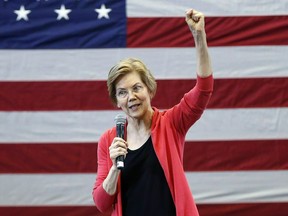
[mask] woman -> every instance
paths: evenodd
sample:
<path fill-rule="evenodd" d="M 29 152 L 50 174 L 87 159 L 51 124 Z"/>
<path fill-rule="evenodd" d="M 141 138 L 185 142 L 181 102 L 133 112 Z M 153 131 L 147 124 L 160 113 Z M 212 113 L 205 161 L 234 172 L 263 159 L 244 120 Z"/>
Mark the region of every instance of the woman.
<path fill-rule="evenodd" d="M 93 198 L 98 209 L 102 212 L 112 210 L 112 215 L 153 216 L 193 216 L 198 214 L 183 168 L 183 152 L 185 140 L 185 135 L 189 129 L 200 117 L 206 107 L 211 95 L 213 87 L 212 71 L 208 51 L 203 14 L 191 9 L 186 12 L 186 21 L 193 35 L 196 47 L 197 57 L 197 83 L 194 88 L 184 95 L 180 103 L 168 110 L 161 112 L 156 108 L 151 106 L 151 101 L 156 91 L 156 83 L 154 77 L 140 60 L 131 58 L 121 61 L 110 70 L 107 83 L 110 97 L 113 103 L 123 110 L 127 117 L 125 140 L 117 137 L 115 127 L 107 131 L 101 136 L 98 146 L 98 174 L 93 190 Z M 125 167 L 121 172 L 117 169 L 115 159 L 121 155 L 125 155 Z"/>

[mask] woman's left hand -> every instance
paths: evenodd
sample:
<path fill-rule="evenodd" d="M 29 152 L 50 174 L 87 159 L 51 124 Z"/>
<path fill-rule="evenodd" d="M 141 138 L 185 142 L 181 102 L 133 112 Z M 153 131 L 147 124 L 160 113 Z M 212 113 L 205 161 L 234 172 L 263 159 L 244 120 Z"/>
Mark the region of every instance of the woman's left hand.
<path fill-rule="evenodd" d="M 196 32 L 201 32 L 205 31 L 205 27 L 204 14 L 193 9 L 190 9 L 186 11 L 186 22 L 188 25 L 190 29 L 193 33 Z"/>

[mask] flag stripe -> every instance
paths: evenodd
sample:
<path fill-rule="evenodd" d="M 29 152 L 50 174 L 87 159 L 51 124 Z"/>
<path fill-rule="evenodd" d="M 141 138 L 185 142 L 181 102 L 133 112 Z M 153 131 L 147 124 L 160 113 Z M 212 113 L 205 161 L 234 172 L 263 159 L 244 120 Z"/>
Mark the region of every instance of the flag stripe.
<path fill-rule="evenodd" d="M 288 45 L 288 38 L 285 36 L 288 35 L 288 16 L 257 16 L 253 17 L 206 17 L 205 27 L 207 35 L 207 41 L 209 46 L 232 46 L 255 45 Z M 184 18 L 143 18 L 132 18 L 128 19 L 127 32 L 128 36 L 127 41 L 127 47 L 190 47 L 194 46 L 194 42 L 191 38 L 191 33 L 190 33 Z M 222 30 L 226 28 L 226 32 Z"/>
<path fill-rule="evenodd" d="M 52 111 L 79 110 L 111 110 L 116 108 L 109 99 L 107 90 L 107 85 L 105 81 L 74 81 L 42 82 L 0 82 L 0 110 L 5 111 L 43 111 L 48 110 Z M 208 108 L 227 108 L 284 107 L 288 107 L 288 77 L 283 78 L 225 79 L 215 79 L 214 94 L 209 103 Z M 183 95 L 191 89 L 195 84 L 195 80 L 186 80 L 157 80 L 157 93 L 152 102 L 153 105 L 161 109 L 171 107 L 179 102 Z"/>
<path fill-rule="evenodd" d="M 213 16 L 240 16 L 263 15 L 287 15 L 288 8 L 287 1 L 278 1 L 276 5 L 274 0 L 266 0 L 261 2 L 261 3 L 248 0 L 235 1 L 223 0 L 218 0 L 215 3 L 215 0 L 193 0 L 192 6 L 190 1 L 182 0 L 174 1 L 176 0 L 157 0 L 156 2 L 153 0 L 146 0 L 145 2 L 141 2 L 137 0 L 127 0 L 127 16 L 130 17 L 183 17 L 186 10 L 192 7 L 193 8 L 204 13 L 206 17 Z"/>
<path fill-rule="evenodd" d="M 107 80 L 108 72 L 113 65 L 119 60 L 129 57 L 136 57 L 142 59 L 152 72 L 157 79 L 190 79 L 196 77 L 196 55 L 195 48 L 133 48 L 129 49 L 107 49 L 104 53 L 102 49 L 76 50 L 17 50 L 17 52 L 9 50 L 0 50 L 0 65 L 2 69 L 0 72 L 0 81 L 60 81 Z M 209 48 L 214 74 L 216 78 L 233 78 L 288 77 L 288 64 L 286 56 L 288 52 L 288 46 L 242 46 L 240 47 L 213 47 Z M 17 64 L 12 63 L 17 59 Z M 182 59 L 176 61 L 180 57 Z"/>
<path fill-rule="evenodd" d="M 196 203 L 200 204 L 233 203 L 243 203 L 250 202 L 254 203 L 269 202 L 288 202 L 288 189 L 287 185 L 288 179 L 288 171 L 261 171 L 253 172 L 249 171 L 227 172 L 185 172 L 187 179 L 194 196 Z M 1 182 L 5 182 L 5 187 L 1 187 L 1 193 L 5 195 L 0 197 L 0 206 L 53 206 L 57 205 L 74 206 L 93 205 L 93 202 L 91 193 L 96 174 L 92 173 L 90 174 L 17 174 L 4 174 L 0 175 Z M 8 195 L 16 193 L 20 199 Z M 20 189 L 17 185 L 21 185 Z"/>
<path fill-rule="evenodd" d="M 226 172 L 186 172 L 187 179 L 194 196 L 196 203 L 204 203 L 209 204 L 222 203 L 226 203 L 267 202 L 288 202 L 288 188 L 287 184 L 288 178 L 288 171 L 248 171 Z"/>
<path fill-rule="evenodd" d="M 288 140 L 232 140 L 230 141 L 216 141 L 186 142 L 184 153 L 184 159 L 183 163 L 185 171 L 225 171 L 248 170 L 288 170 L 287 151 L 288 153 Z"/>
<path fill-rule="evenodd" d="M 231 204 L 233 203 L 225 204 L 198 204 L 197 207 L 201 216 L 221 216 L 225 215 L 242 216 L 248 216 L 246 215 L 253 216 L 274 216 L 275 214 L 278 216 L 286 216 L 288 211 L 288 203 L 286 202 L 274 202 L 272 203 L 246 203 L 236 204 L 238 203 Z"/>
<path fill-rule="evenodd" d="M 112 214 L 103 214 L 98 211 L 96 207 L 97 206 L 62 206 L 56 205 L 58 206 L 0 206 L 0 212 L 1 216 L 23 215 L 35 216 L 39 216 L 39 215 L 43 216 L 60 215 L 72 215 L 70 216 L 83 215 L 104 216 L 109 216 Z"/>
<path fill-rule="evenodd" d="M 185 171 L 222 171 L 257 170 L 288 170 L 287 151 L 288 153 L 288 140 L 255 140 L 235 141 L 207 141 L 195 142 L 187 141 L 185 145 L 184 158 L 183 162 Z M 89 173 L 97 171 L 97 143 L 62 143 L 58 144 L 54 143 L 12 144 L 0 144 L 0 173 Z"/>
<path fill-rule="evenodd" d="M 93 143 L 98 141 L 100 136 L 105 130 L 114 126 L 114 118 L 121 111 L 94 111 L 58 112 L 0 112 L 0 121 L 5 123 L 0 125 L 0 131 L 1 143 L 39 143 L 39 141 L 46 143 L 59 143 L 84 142 Z M 288 125 L 288 108 L 264 108 L 266 109 L 254 108 L 250 109 L 207 109 L 199 121 L 195 123 L 193 127 L 191 127 L 186 136 L 186 141 L 193 141 L 232 140 L 256 140 L 263 139 L 269 140 L 288 139 L 288 135 L 287 131 Z M 215 127 L 215 125 L 221 125 L 221 127 Z"/>
<path fill-rule="evenodd" d="M 0 165 L 0 173 L 91 173 L 97 171 L 97 143 L 75 143 L 57 144 L 53 143 L 47 144 L 40 143 L 34 144 L 12 144 L 0 144 L 0 154 L 1 158 Z"/>
<path fill-rule="evenodd" d="M 221 216 L 226 215 L 241 216 L 245 215 L 254 216 L 270 216 L 275 215 L 275 212 L 277 212 L 277 216 L 287 216 L 288 208 L 288 203 L 280 202 L 275 202 L 271 203 L 245 203 L 237 204 L 239 203 L 219 204 L 196 204 L 200 215 L 211 216 Z M 66 215 L 84 215 L 105 216 L 109 216 L 112 214 L 102 214 L 97 210 L 95 206 L 54 206 L 28 207 L 24 206 L 18 207 L 0 207 L 0 212 L 2 216 L 21 215 L 37 216 Z"/>

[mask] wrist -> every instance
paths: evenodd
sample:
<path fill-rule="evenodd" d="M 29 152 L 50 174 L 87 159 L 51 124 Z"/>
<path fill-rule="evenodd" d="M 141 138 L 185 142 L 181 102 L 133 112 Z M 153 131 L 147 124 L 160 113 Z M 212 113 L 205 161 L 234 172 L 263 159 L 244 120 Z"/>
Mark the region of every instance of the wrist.
<path fill-rule="evenodd" d="M 196 48 L 197 47 L 206 47 L 207 45 L 206 35 L 205 31 L 198 31 L 194 30 L 196 31 L 192 32 Z"/>
<path fill-rule="evenodd" d="M 110 170 L 114 172 L 116 171 L 120 171 L 114 163 L 113 165 L 112 165 Z"/>

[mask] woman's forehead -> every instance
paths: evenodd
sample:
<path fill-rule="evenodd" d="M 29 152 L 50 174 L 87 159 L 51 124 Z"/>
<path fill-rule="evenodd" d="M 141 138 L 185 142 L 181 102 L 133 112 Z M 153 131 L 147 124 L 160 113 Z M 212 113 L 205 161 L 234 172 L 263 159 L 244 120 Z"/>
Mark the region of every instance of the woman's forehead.
<path fill-rule="evenodd" d="M 116 88 L 125 88 L 130 87 L 138 83 L 143 83 L 140 76 L 137 72 L 132 72 L 130 73 L 129 73 L 125 75 L 120 78 L 119 79 L 116 83 Z"/>

